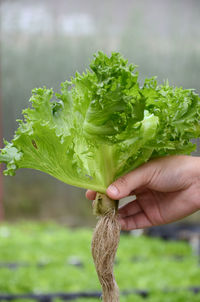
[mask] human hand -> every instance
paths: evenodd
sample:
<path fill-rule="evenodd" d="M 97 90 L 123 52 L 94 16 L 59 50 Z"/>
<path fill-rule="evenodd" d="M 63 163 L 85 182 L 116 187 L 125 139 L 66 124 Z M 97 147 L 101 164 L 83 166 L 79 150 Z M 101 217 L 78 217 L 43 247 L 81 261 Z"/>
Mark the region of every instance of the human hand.
<path fill-rule="evenodd" d="M 132 195 L 136 195 L 136 200 L 130 202 L 119 209 L 120 221 L 123 230 L 130 230 L 149 227 L 169 223 L 181 219 L 199 210 L 200 208 L 200 158 L 188 156 L 171 156 L 153 160 L 147 163 L 115 181 L 115 182 L 108 187 L 107 194 L 110 198 L 117 200 Z M 88 190 L 86 194 L 86 197 L 91 200 L 95 199 L 96 192 Z"/>

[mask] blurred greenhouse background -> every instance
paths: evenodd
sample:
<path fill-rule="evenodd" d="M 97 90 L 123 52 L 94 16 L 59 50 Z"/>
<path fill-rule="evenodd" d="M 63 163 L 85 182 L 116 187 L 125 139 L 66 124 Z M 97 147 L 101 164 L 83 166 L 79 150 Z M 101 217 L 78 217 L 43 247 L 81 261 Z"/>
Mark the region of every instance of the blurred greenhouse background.
<path fill-rule="evenodd" d="M 143 0 L 139 1 L 133 0 L 104 0 L 100 1 L 90 0 L 56 0 L 0 0 L 0 22 L 1 26 L 0 39 L 1 62 L 0 69 L 2 105 L 1 122 L 3 126 L 3 137 L 10 141 L 17 126 L 16 119 L 21 118 L 21 110 L 27 106 L 33 88 L 43 86 L 52 87 L 57 90 L 61 82 L 73 76 L 76 71 L 83 72 L 88 66 L 95 52 L 102 50 L 109 54 L 113 51 L 120 51 L 130 62 L 139 66 L 140 78 L 150 77 L 156 75 L 159 83 L 167 79 L 171 84 L 188 88 L 195 88 L 199 93 L 200 57 L 200 2 L 196 0 Z M 15 178 L 8 177 L 3 179 L 4 183 L 4 194 L 3 199 L 6 219 L 28 218 L 53 219 L 65 223 L 70 226 L 93 225 L 94 221 L 91 214 L 91 206 L 84 196 L 84 191 L 67 185 L 39 172 L 24 170 L 18 172 Z"/>
<path fill-rule="evenodd" d="M 28 101 L 31 95 L 31 90 L 36 87 L 46 86 L 59 90 L 60 83 L 75 75 L 76 71 L 81 73 L 87 68 L 95 53 L 100 50 L 109 54 L 113 51 L 118 51 L 132 63 L 138 65 L 141 83 L 147 77 L 157 76 L 159 84 L 168 79 L 171 85 L 193 88 L 200 94 L 200 0 L 124 0 L 55 0 L 0 0 L 0 148 L 3 144 L 2 137 L 9 141 L 17 127 L 16 120 L 21 118 L 21 111 L 29 105 Z M 94 291 L 99 296 L 100 289 L 90 254 L 91 229 L 97 221 L 92 214 L 91 203 L 86 200 L 85 191 L 65 184 L 40 172 L 25 169 L 18 172 L 15 177 L 4 177 L 0 173 L 0 205 L 3 204 L 4 217 L 7 222 L 0 225 L 0 301 L 9 300 L 9 296 L 2 296 L 2 294 L 19 294 L 33 293 L 35 297 L 16 297 L 16 301 L 36 301 L 51 302 L 53 298 L 49 296 L 36 298 L 39 293 L 60 292 Z M 200 257 L 200 233 L 198 229 L 190 239 L 190 245 L 186 242 L 168 242 L 143 236 L 135 237 L 126 235 L 122 236 L 116 262 L 117 280 L 122 291 L 137 289 L 145 291 L 133 296 L 123 296 L 121 301 L 130 301 L 141 302 L 148 297 L 147 302 L 200 302 L 200 273 L 199 269 Z M 163 233 L 162 238 L 187 239 L 190 234 L 177 229 L 179 238 L 175 237 L 174 229 L 168 229 L 168 233 Z M 184 223 L 199 222 L 199 212 L 186 219 Z M 159 229 L 153 230 L 149 233 L 159 235 Z M 199 156 L 199 143 L 194 155 Z M 59 301 L 60 297 L 56 296 L 54 301 Z M 3 213 L 0 208 L 0 219 Z"/>

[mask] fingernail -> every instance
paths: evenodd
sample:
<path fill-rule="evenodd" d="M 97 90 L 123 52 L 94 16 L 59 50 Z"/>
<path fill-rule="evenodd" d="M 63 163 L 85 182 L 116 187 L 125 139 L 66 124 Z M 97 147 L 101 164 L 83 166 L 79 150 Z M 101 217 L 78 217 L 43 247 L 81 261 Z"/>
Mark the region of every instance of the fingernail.
<path fill-rule="evenodd" d="M 108 188 L 109 193 L 111 193 L 113 195 L 117 196 L 119 194 L 119 190 L 118 189 L 115 185 L 111 184 Z"/>

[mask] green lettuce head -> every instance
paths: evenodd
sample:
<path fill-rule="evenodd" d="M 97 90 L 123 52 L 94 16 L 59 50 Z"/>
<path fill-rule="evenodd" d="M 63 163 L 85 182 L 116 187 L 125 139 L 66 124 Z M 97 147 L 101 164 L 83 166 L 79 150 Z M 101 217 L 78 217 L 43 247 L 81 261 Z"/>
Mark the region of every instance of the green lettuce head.
<path fill-rule="evenodd" d="M 61 94 L 54 94 L 52 89 L 42 88 L 34 89 L 30 100 L 32 107 L 23 111 L 24 119 L 19 122 L 19 126 L 11 143 L 5 142 L 5 147 L 0 152 L 0 162 L 5 162 L 8 168 L 4 171 L 4 175 L 14 175 L 16 170 L 20 168 L 29 168 L 43 171 L 68 184 L 105 193 L 107 186 L 119 177 L 134 169 L 152 158 L 174 154 L 188 154 L 195 149 L 195 145 L 189 141 L 200 136 L 199 118 L 200 114 L 200 97 L 192 90 L 172 87 L 167 83 L 159 86 L 154 78 L 146 80 L 143 86 L 139 85 L 138 74 L 135 70 L 135 66 L 131 65 L 118 53 L 114 53 L 109 57 L 100 51 L 94 58 L 90 65 L 90 69 L 81 75 L 78 72 L 74 78 L 61 84 Z"/>

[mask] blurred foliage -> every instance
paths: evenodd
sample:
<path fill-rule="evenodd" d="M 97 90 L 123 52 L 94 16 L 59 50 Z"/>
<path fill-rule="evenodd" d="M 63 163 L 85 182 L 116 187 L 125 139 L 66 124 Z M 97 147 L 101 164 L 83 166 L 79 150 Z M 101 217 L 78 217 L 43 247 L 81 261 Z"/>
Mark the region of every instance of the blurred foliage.
<path fill-rule="evenodd" d="M 19 293 L 53 293 L 57 292 L 100 291 L 100 288 L 91 255 L 90 248 L 92 233 L 89 229 L 68 229 L 52 223 L 39 223 L 41 224 L 23 222 L 19 224 L 2 224 L 0 227 L 0 292 L 16 294 Z M 117 281 L 121 290 L 126 290 L 141 289 L 150 291 L 150 297 L 146 300 L 151 302 L 162 301 L 198 301 L 200 296 L 188 291 L 182 289 L 197 286 L 198 287 L 200 274 L 199 270 L 198 259 L 192 253 L 190 246 L 184 242 L 168 242 L 157 239 L 152 239 L 143 236 L 137 237 L 126 235 L 122 235 L 117 255 L 115 267 L 115 273 Z M 131 298 L 135 301 L 143 301 L 143 299 L 135 295 L 131 295 L 126 297 L 122 297 L 121 301 L 132 301 Z M 4 264 L 14 264 L 17 266 L 9 267 Z M 169 290 L 169 293 L 165 293 L 165 291 Z"/>
<path fill-rule="evenodd" d="M 43 86 L 58 88 L 61 82 L 73 76 L 77 70 L 81 72 L 87 68 L 94 52 L 102 50 L 108 53 L 112 51 L 119 51 L 133 63 L 139 65 L 140 74 L 141 78 L 157 75 L 159 83 L 168 78 L 170 83 L 187 88 L 195 88 L 199 93 L 200 55 L 200 20 L 198 14 L 200 10 L 200 2 L 196 0 L 187 1 L 173 0 L 150 0 L 132 1 L 108 0 L 96 1 L 88 0 L 84 1 L 60 0 L 55 1 L 49 0 L 40 1 L 24 0 L 2 0 L 0 8 L 1 37 L 0 35 L 1 51 L 0 56 L 3 108 L 3 127 L 4 137 L 10 141 L 17 126 L 16 119 L 21 118 L 21 110 L 27 106 L 33 88 Z M 6 209 L 6 217 L 11 219 L 18 217 L 53 218 L 60 221 L 64 221 L 71 225 L 91 225 L 95 221 L 90 218 L 90 211 L 84 196 L 83 191 L 61 184 L 47 176 L 30 170 L 17 173 L 17 177 L 5 179 L 4 201 Z"/>

